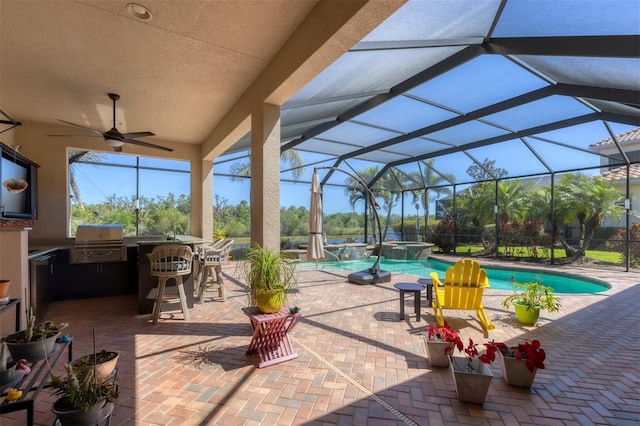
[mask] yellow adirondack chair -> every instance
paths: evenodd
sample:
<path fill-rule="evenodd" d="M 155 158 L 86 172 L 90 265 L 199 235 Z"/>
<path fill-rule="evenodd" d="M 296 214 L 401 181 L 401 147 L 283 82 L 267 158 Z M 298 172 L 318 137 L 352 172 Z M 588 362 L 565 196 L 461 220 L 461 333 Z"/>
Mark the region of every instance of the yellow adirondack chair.
<path fill-rule="evenodd" d="M 444 323 L 443 309 L 475 310 L 478 318 L 483 327 L 487 330 L 495 329 L 495 325 L 489 321 L 488 317 L 482 303 L 483 290 L 490 287 L 486 272 L 477 261 L 470 259 L 463 259 L 458 261 L 451 267 L 446 270 L 444 284 L 440 280 L 436 271 L 430 274 L 433 281 L 433 287 L 435 295 L 432 304 L 437 323 L 442 326 Z"/>

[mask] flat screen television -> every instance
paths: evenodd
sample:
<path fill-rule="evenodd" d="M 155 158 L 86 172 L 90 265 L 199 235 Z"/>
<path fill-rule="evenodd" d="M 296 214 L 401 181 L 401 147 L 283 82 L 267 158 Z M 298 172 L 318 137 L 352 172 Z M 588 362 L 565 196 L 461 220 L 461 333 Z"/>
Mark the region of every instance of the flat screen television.
<path fill-rule="evenodd" d="M 5 220 L 10 219 L 35 220 L 37 217 L 37 171 L 38 165 L 32 162 L 17 152 L 0 142 L 0 147 L 2 150 L 0 161 L 0 181 L 2 184 L 0 192 L 0 218 Z M 21 180 L 27 183 L 26 188 L 21 191 L 17 191 L 9 184 L 14 180 Z"/>

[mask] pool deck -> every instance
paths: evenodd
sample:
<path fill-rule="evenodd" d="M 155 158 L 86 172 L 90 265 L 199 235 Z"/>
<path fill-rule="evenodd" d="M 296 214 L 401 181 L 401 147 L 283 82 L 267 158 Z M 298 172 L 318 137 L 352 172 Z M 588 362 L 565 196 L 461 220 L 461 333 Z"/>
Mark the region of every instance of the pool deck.
<path fill-rule="evenodd" d="M 561 295 L 562 307 L 559 313 L 543 313 L 537 326 L 522 326 L 500 304 L 509 291 L 491 289 L 485 292 L 484 305 L 497 328 L 485 335 L 472 311 L 445 311 L 446 320 L 465 337 L 480 343 L 492 339 L 513 344 L 526 339 L 539 339 L 547 353 L 546 369 L 539 370 L 531 389 L 510 388 L 499 378 L 500 368 L 496 362 L 492 368 L 495 375 L 483 406 L 458 402 L 449 370 L 429 368 L 420 331 L 435 320 L 423 297 L 423 320 L 416 323 L 411 295 L 406 298 L 405 318 L 400 322 L 398 292 L 392 284 L 417 280 L 415 276 L 394 274 L 390 283 L 359 285 L 347 283 L 346 272 L 312 270 L 300 271 L 297 292 L 291 295 L 292 304 L 300 307 L 302 315 L 290 334 L 299 358 L 258 370 L 257 357 L 244 355 L 251 340 L 251 327 L 240 309 L 246 305 L 245 285 L 236 279 L 235 263 L 223 267 L 228 301 L 210 299 L 190 310 L 191 319 L 184 322 L 178 310 L 173 317 L 164 311 L 158 324 L 152 326 L 149 315 L 137 315 L 135 295 L 52 303 L 48 318 L 71 323 L 67 331 L 74 337 L 74 357 L 91 352 L 91 331 L 95 327 L 99 347 L 120 351 L 119 374 L 120 396 L 111 425 L 446 425 L 461 424 L 492 425 L 584 425 L 597 424 L 630 425 L 640 423 L 640 274 L 562 266 L 550 268 L 609 281 L 613 288 L 602 293 L 582 295 Z M 52 425 L 50 409 L 52 398 L 45 390 L 36 403 L 36 425 Z M 21 412 L 0 416 L 0 425 L 24 425 L 25 415 Z"/>

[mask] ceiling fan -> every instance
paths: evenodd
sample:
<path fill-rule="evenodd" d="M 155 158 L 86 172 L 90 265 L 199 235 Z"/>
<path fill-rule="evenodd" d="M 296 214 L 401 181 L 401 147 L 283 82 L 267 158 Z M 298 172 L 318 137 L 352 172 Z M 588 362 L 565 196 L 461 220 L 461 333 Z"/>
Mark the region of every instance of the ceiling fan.
<path fill-rule="evenodd" d="M 143 132 L 121 133 L 116 129 L 116 101 L 120 99 L 120 95 L 113 93 L 109 93 L 108 96 L 113 102 L 113 126 L 110 130 L 103 132 L 99 130 L 88 127 L 63 120 L 58 119 L 58 121 L 77 127 L 87 130 L 103 137 L 105 142 L 111 146 L 116 152 L 122 152 L 122 146 L 126 143 L 172 152 L 173 149 L 150 143 L 137 140 L 134 138 L 149 136 L 154 136 L 155 134 L 151 132 Z M 78 137 L 78 136 L 87 137 L 84 135 L 48 135 L 53 136 Z M 91 135 L 90 137 L 99 137 L 97 136 Z"/>

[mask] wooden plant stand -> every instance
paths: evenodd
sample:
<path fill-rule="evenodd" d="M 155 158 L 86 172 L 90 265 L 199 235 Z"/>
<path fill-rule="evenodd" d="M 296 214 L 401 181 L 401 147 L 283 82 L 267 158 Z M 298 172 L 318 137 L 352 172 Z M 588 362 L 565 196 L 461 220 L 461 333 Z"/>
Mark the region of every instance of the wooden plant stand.
<path fill-rule="evenodd" d="M 295 323 L 300 313 L 291 314 L 288 307 L 283 307 L 280 312 L 272 314 L 263 314 L 255 307 L 246 307 L 241 309 L 250 318 L 253 335 L 251 342 L 247 351 L 247 355 L 257 353 L 259 357 L 259 362 L 258 367 L 260 368 L 297 358 L 298 356 L 293 347 L 289 337 L 288 333 Z"/>

